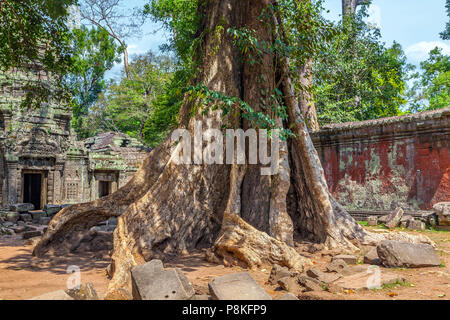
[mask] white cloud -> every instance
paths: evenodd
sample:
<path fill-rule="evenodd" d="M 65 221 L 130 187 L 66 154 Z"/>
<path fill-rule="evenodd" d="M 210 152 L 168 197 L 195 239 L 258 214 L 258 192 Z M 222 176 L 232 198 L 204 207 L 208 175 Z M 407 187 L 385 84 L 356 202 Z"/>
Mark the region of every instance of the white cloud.
<path fill-rule="evenodd" d="M 381 8 L 377 5 L 371 4 L 368 9 L 368 12 L 369 16 L 367 19 L 367 23 L 375 26 L 380 29 L 381 29 L 382 23 L 381 12 Z"/>
<path fill-rule="evenodd" d="M 442 53 L 448 55 L 450 54 L 450 45 L 440 41 L 423 41 L 414 44 L 406 48 L 405 53 L 409 60 L 413 63 L 418 63 L 427 59 L 430 51 L 436 47 L 442 48 Z"/>

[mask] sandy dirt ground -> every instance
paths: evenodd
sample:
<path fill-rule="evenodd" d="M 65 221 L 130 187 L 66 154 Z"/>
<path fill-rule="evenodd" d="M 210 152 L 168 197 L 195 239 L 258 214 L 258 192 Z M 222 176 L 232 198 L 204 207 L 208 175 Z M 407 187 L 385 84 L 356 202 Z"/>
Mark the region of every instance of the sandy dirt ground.
<path fill-rule="evenodd" d="M 27 245 L 26 241 L 17 236 L 0 237 L 0 299 L 7 300 L 15 300 L 28 299 L 49 292 L 67 288 L 67 282 L 73 280 L 73 274 L 68 274 L 67 270 L 76 265 L 81 270 L 81 283 L 89 282 L 93 283 L 100 297 L 104 296 L 107 290 L 108 280 L 105 269 L 109 263 L 109 258 L 107 254 L 80 254 L 41 260 L 31 256 L 32 245 Z M 343 299 L 347 300 L 360 299 L 385 299 L 390 300 L 403 299 L 448 300 L 450 296 L 450 232 L 425 231 L 421 232 L 437 243 L 437 252 L 443 264 L 439 267 L 412 269 L 403 269 L 397 268 L 391 269 L 381 268 L 381 272 L 390 272 L 400 275 L 408 281 L 406 285 L 398 285 L 376 290 L 340 293 L 320 292 L 298 293 L 300 299 Z M 197 294 L 208 294 L 208 281 L 217 276 L 243 271 L 249 271 L 256 281 L 271 295 L 276 298 L 285 293 L 277 286 L 273 286 L 266 283 L 270 273 L 270 268 L 257 270 L 246 270 L 238 267 L 226 268 L 221 265 L 211 264 L 204 259 L 204 253 L 200 251 L 186 256 L 165 262 L 165 267 L 178 267 L 184 272 L 192 283 Z M 331 256 L 320 253 L 307 255 L 317 267 L 324 268 L 331 260 Z"/>

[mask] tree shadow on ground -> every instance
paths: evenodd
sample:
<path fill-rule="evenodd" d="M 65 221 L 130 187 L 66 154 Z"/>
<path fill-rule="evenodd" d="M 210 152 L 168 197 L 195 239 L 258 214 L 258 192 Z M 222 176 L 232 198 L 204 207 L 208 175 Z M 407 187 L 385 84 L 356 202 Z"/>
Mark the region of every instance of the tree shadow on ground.
<path fill-rule="evenodd" d="M 106 252 L 95 253 L 70 254 L 63 256 L 47 256 L 43 258 L 38 258 L 31 255 L 31 247 L 25 248 L 17 250 L 17 254 L 7 259 L 0 260 L 0 265 L 6 265 L 5 269 L 18 271 L 22 270 L 34 272 L 41 272 L 45 271 L 57 274 L 65 274 L 70 273 L 67 269 L 71 266 L 75 266 L 79 268 L 82 273 L 94 269 L 105 269 L 110 262 L 109 257 Z M 73 272 L 73 267 L 71 269 Z"/>
<path fill-rule="evenodd" d="M 164 260 L 164 268 L 178 268 L 185 272 L 191 272 L 196 271 L 200 268 L 216 266 L 217 265 L 206 260 L 204 251 L 194 251 L 188 255 L 180 256 L 170 259 Z"/>

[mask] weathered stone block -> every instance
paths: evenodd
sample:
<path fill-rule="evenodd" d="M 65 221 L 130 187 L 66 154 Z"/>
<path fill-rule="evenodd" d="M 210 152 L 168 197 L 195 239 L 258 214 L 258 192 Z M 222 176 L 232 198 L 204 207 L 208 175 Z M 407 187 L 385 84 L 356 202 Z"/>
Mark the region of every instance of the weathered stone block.
<path fill-rule="evenodd" d="M 288 276 L 289 277 L 284 277 L 278 280 L 278 285 L 284 290 L 291 292 L 296 292 L 299 288 L 299 286 L 297 281 L 295 278 Z"/>
<path fill-rule="evenodd" d="M 332 258 L 333 261 L 336 260 L 340 259 L 344 261 L 348 264 L 356 264 L 357 262 L 357 257 L 353 255 L 346 255 L 340 254 L 342 255 L 337 255 Z"/>
<path fill-rule="evenodd" d="M 13 212 L 18 212 L 22 213 L 27 212 L 33 210 L 34 210 L 34 205 L 30 203 L 19 203 L 11 205 L 10 206 L 10 210 L 15 211 Z"/>
<path fill-rule="evenodd" d="M 333 284 L 336 287 L 341 288 L 341 290 L 349 290 L 358 291 L 379 288 L 386 284 L 398 282 L 405 281 L 402 277 L 392 273 L 384 272 L 377 271 L 375 266 L 371 271 L 366 271 L 343 277 Z M 376 272 L 379 272 L 379 277 L 373 274 Z"/>
<path fill-rule="evenodd" d="M 40 223 L 39 222 L 41 218 L 46 216 L 45 213 L 45 211 L 41 210 L 32 210 L 34 211 L 29 211 L 29 213 L 32 217 L 32 221 L 36 223 Z"/>
<path fill-rule="evenodd" d="M 137 300 L 189 300 L 194 298 L 195 292 L 185 275 L 178 269 L 164 270 L 161 260 L 153 260 L 143 265 L 134 267 L 131 271 L 132 281 L 132 290 L 133 298 Z"/>
<path fill-rule="evenodd" d="M 330 272 L 335 272 L 339 273 L 343 270 L 348 266 L 346 262 L 344 260 L 340 259 L 336 259 L 326 266 L 327 271 Z"/>
<path fill-rule="evenodd" d="M 372 265 L 380 265 L 381 263 L 380 259 L 379 259 L 376 247 L 373 247 L 364 257 L 364 263 Z"/>
<path fill-rule="evenodd" d="M 298 279 L 299 284 L 305 288 L 307 292 L 308 291 L 323 291 L 325 287 L 322 284 L 319 280 L 306 276 L 299 276 Z"/>
<path fill-rule="evenodd" d="M 271 270 L 271 272 L 268 281 L 271 284 L 277 284 L 279 279 L 286 277 L 290 277 L 291 275 L 291 273 L 287 267 L 283 267 L 278 265 L 274 265 Z"/>
<path fill-rule="evenodd" d="M 377 252 L 381 262 L 386 267 L 416 267 L 439 266 L 441 263 L 439 258 L 435 252 L 434 248 L 430 245 L 424 244 L 417 244 L 395 241 L 382 241 L 377 247 Z"/>
<path fill-rule="evenodd" d="M 370 216 L 367 218 L 367 222 L 369 226 L 377 226 L 378 222 L 378 217 L 376 216 Z"/>
<path fill-rule="evenodd" d="M 421 231 L 425 230 L 425 223 L 421 221 L 412 219 L 408 223 L 407 229 L 408 228 L 410 230 L 414 230 Z"/>
<path fill-rule="evenodd" d="M 59 212 L 62 209 L 60 205 L 48 204 L 47 203 L 44 207 L 44 210 L 47 216 L 52 216 Z"/>
<path fill-rule="evenodd" d="M 398 226 L 400 222 L 403 215 L 403 209 L 401 208 L 397 208 L 392 213 L 388 215 L 386 223 L 384 225 L 390 229 L 392 229 Z"/>
<path fill-rule="evenodd" d="M 209 284 L 210 294 L 214 300 L 272 300 L 271 296 L 265 292 L 263 288 L 259 286 L 257 282 L 252 278 L 248 272 L 243 272 L 239 273 L 231 274 L 214 278 Z"/>
<path fill-rule="evenodd" d="M 26 213 L 22 213 L 24 214 L 20 214 L 20 220 L 22 220 L 24 222 L 31 222 L 33 219 L 31 215 L 32 214 Z"/>
<path fill-rule="evenodd" d="M 343 276 L 339 273 L 334 272 L 330 273 L 325 273 L 319 270 L 320 269 L 313 268 L 306 271 L 307 276 L 311 277 L 311 278 L 319 280 L 319 281 L 327 284 L 335 281 L 342 277 Z"/>
<path fill-rule="evenodd" d="M 11 212 L 7 213 L 6 217 L 6 221 L 10 222 L 15 223 L 19 220 L 20 216 L 21 215 L 17 212 Z"/>
<path fill-rule="evenodd" d="M 441 202 L 434 205 L 433 208 L 436 212 L 438 221 L 438 225 L 443 226 L 450 226 L 450 202 Z"/>

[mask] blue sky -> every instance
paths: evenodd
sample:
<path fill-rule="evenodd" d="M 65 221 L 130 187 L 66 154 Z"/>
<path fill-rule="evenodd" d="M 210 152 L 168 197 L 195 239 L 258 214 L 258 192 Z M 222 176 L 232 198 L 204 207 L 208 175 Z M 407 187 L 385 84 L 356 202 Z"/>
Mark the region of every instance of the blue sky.
<path fill-rule="evenodd" d="M 439 33 L 443 31 L 448 20 L 445 9 L 445 0 L 372 0 L 372 4 L 369 10 L 370 16 L 368 21 L 379 26 L 381 30 L 382 39 L 387 45 L 391 45 L 394 40 L 401 44 L 407 56 L 409 62 L 416 65 L 427 58 L 428 52 L 436 46 L 442 47 L 444 54 L 450 54 L 450 42 L 440 39 Z M 136 54 L 144 53 L 150 50 L 157 52 L 161 44 L 165 43 L 168 35 L 156 24 L 149 22 L 143 26 L 144 33 L 141 38 L 127 39 L 128 46 L 130 57 Z M 331 20 L 340 20 L 341 10 L 341 0 L 325 0 L 324 5 L 329 12 L 325 13 L 325 17 Z M 116 65 L 107 75 L 108 78 L 116 78 L 120 76 L 121 65 Z M 144 0 L 126 1 L 126 6 L 130 8 L 138 6 L 142 7 L 148 1 Z"/>

